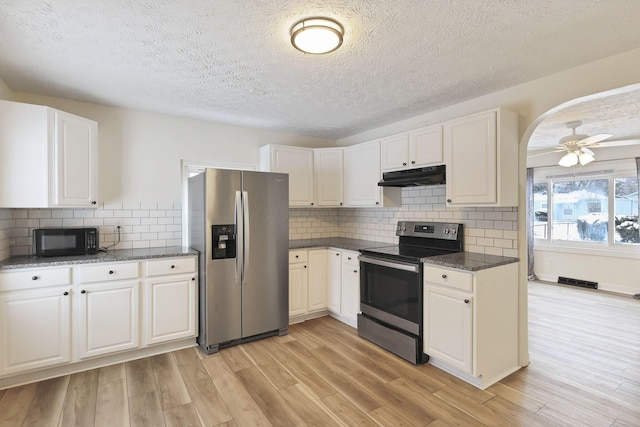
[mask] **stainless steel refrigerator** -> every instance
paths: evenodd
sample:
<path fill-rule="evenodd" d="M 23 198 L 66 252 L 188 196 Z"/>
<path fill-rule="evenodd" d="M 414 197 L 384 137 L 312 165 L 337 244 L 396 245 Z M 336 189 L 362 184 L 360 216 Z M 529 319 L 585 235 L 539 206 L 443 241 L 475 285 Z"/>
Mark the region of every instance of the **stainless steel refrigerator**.
<path fill-rule="evenodd" d="M 289 235 L 288 212 L 288 174 L 217 169 L 207 169 L 202 173 L 190 178 L 188 182 L 188 201 L 190 246 L 199 251 L 199 333 L 198 342 L 206 353 L 216 353 L 220 348 L 272 335 L 286 335 L 288 328 L 288 243 Z"/>

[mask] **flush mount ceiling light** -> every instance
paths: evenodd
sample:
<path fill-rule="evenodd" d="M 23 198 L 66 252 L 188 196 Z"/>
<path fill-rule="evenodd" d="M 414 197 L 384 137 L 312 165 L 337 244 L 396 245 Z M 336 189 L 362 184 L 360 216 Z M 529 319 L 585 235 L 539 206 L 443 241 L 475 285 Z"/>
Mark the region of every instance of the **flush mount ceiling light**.
<path fill-rule="evenodd" d="M 331 19 L 325 18 L 307 18 L 293 25 L 290 32 L 292 45 L 297 49 L 305 53 L 314 54 L 322 54 L 331 52 L 339 48 L 343 41 L 344 29 L 339 23 Z"/>

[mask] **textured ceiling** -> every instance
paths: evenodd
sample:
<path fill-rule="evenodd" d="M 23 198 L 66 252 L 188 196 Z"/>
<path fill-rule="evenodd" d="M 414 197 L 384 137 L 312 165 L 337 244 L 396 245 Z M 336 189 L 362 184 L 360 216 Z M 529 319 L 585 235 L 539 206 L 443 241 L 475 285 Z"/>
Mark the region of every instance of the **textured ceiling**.
<path fill-rule="evenodd" d="M 586 100 L 560 109 L 546 118 L 536 127 L 529 140 L 528 149 L 533 150 L 548 147 L 556 147 L 559 142 L 559 137 L 570 135 L 573 131 L 565 126 L 572 121 L 582 121 L 581 125 L 576 129 L 576 133 L 590 136 L 598 134 L 611 134 L 612 136 L 604 141 L 627 141 L 634 140 L 640 144 L 640 87 L 623 93 L 619 93 Z"/>
<path fill-rule="evenodd" d="M 0 78 L 14 90 L 236 124 L 335 139 L 434 110 L 640 46 L 640 0 L 321 0 L 317 1 L 287 0 L 269 1 L 239 0 L 0 0 Z M 322 56 L 304 55 L 289 44 L 289 28 L 301 18 L 319 15 L 334 18 L 345 27 L 345 42 L 338 51 Z"/>

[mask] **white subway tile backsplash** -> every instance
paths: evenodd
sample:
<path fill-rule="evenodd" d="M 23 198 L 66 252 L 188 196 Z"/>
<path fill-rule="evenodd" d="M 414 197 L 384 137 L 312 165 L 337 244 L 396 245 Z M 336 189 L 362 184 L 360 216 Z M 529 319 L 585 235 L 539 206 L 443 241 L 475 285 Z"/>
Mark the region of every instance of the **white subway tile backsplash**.
<path fill-rule="evenodd" d="M 31 253 L 31 239 L 32 229 L 43 227 L 100 227 L 100 245 L 120 249 L 159 247 L 182 244 L 181 207 L 183 203 L 163 202 L 116 202 L 108 202 L 95 209 L 0 209 L 0 261 L 14 255 L 27 255 Z M 118 237 L 115 225 L 121 225 L 121 242 L 116 244 Z M 173 215 L 166 217 L 169 212 Z M 179 215 L 173 217 L 177 211 Z"/>
<path fill-rule="evenodd" d="M 399 220 L 424 220 L 440 222 L 461 222 L 465 228 L 465 250 L 475 252 L 508 256 L 517 256 L 517 208 L 446 208 L 444 186 L 434 186 L 402 189 L 402 206 L 395 208 L 341 208 L 289 209 L 289 239 L 344 237 L 394 244 L 398 242 L 394 232 Z M 31 229 L 48 226 L 76 227 L 89 226 L 100 227 L 100 244 L 118 249 L 144 248 L 182 245 L 182 202 L 126 202 L 108 202 L 96 209 L 0 209 L 0 260 L 12 255 L 27 254 L 31 253 Z M 117 244 L 116 224 L 121 225 L 121 241 Z"/>
<path fill-rule="evenodd" d="M 139 202 L 122 202 L 122 209 L 129 210 L 137 210 L 141 209 L 141 203 Z"/>

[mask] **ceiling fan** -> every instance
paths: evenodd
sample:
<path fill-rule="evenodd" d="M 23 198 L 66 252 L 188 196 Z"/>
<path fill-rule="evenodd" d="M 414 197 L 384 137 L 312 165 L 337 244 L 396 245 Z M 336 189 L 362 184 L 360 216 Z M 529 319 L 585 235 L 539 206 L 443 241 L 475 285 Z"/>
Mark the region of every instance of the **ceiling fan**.
<path fill-rule="evenodd" d="M 594 153 L 590 148 L 608 146 L 617 146 L 628 145 L 638 143 L 634 140 L 618 140 L 604 141 L 614 135 L 604 133 L 591 136 L 576 133 L 576 129 L 583 124 L 581 121 L 572 121 L 566 123 L 566 127 L 572 130 L 572 134 L 560 138 L 559 145 L 556 149 L 538 154 L 535 154 L 527 157 L 535 157 L 552 153 L 566 152 L 558 162 L 559 166 L 570 167 L 578 164 L 585 165 L 595 160 Z"/>

